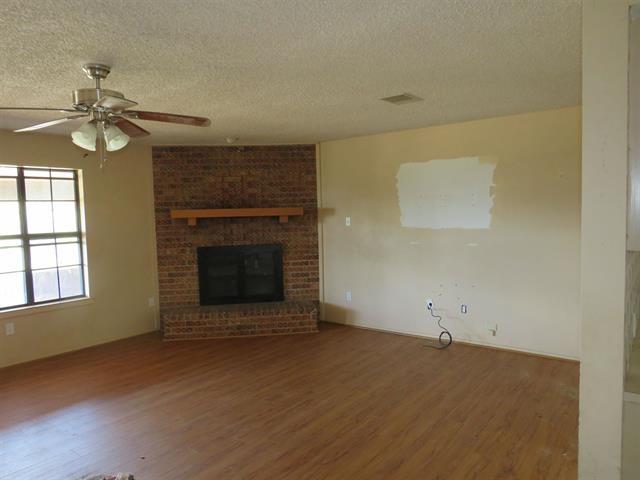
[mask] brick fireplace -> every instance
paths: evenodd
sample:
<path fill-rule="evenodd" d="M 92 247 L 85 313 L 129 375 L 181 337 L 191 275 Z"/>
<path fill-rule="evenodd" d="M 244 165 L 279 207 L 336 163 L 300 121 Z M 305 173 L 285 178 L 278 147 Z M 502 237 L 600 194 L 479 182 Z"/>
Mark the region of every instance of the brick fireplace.
<path fill-rule="evenodd" d="M 214 147 L 153 147 L 153 162 L 160 310 L 163 334 L 166 339 L 186 339 L 317 332 L 319 285 L 315 145 L 294 145 L 289 146 Z M 197 247 L 252 245 L 281 245 L 284 302 L 200 306 L 198 287 Z M 303 207 L 304 215 L 292 217 L 285 224 L 272 217 L 220 218 L 199 219 L 195 226 L 189 226 L 185 219 L 170 217 L 171 209 L 271 208 L 272 207 Z"/>

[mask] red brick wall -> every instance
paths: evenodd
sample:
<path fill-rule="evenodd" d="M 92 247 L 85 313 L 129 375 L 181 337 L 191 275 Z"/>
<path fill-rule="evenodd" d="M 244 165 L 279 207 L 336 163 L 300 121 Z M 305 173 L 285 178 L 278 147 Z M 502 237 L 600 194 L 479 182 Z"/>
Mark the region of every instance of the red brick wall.
<path fill-rule="evenodd" d="M 290 146 L 214 147 L 153 147 L 153 165 L 160 304 L 160 309 L 199 305 L 196 249 L 200 246 L 211 246 L 279 243 L 283 245 L 283 267 L 285 300 L 304 300 L 319 301 L 319 285 L 315 145 L 294 145 Z M 275 207 L 298 206 L 305 208 L 303 217 L 291 217 L 286 225 L 279 223 L 277 218 L 199 219 L 196 227 L 188 227 L 185 219 L 171 220 L 169 214 L 170 209 L 262 207 Z"/>

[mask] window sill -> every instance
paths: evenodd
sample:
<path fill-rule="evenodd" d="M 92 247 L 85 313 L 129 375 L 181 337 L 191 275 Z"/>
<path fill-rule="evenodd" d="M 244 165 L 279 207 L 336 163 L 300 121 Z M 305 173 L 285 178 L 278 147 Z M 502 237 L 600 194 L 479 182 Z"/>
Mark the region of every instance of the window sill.
<path fill-rule="evenodd" d="M 0 311 L 0 320 L 17 317 L 40 314 L 52 311 L 74 308 L 90 305 L 94 302 L 94 299 L 89 297 L 84 297 L 80 298 L 72 299 L 47 304 L 37 305 L 32 305 L 6 310 Z"/>

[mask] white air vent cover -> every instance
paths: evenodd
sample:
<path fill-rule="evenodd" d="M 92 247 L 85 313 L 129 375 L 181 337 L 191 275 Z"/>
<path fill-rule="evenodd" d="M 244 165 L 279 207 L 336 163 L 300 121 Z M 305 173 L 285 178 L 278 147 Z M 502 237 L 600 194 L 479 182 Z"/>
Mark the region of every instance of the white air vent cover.
<path fill-rule="evenodd" d="M 423 101 L 423 99 L 415 95 L 408 93 L 405 93 L 397 95 L 383 98 L 381 100 L 397 105 L 401 105 L 416 102 Z"/>

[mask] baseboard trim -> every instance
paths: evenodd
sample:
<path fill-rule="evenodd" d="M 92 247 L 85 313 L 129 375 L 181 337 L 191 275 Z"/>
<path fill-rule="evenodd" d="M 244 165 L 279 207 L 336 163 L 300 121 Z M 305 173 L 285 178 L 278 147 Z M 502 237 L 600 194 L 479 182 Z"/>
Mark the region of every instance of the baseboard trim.
<path fill-rule="evenodd" d="M 454 343 L 457 343 L 473 347 L 503 351 L 525 355 L 574 363 L 580 363 L 579 359 L 572 357 L 553 354 L 548 353 L 510 347 L 500 346 L 466 340 L 459 340 L 454 337 Z M 424 339 L 433 340 L 438 340 L 437 337 L 408 332 L 372 327 L 361 325 L 336 322 L 324 319 L 322 322 L 378 332 Z"/>
<path fill-rule="evenodd" d="M 157 335 L 161 340 L 161 332 L 155 329 L 129 336 L 106 340 L 106 341 L 71 349 L 56 353 L 24 361 L 20 361 L 0 366 L 0 371 L 11 368 L 27 366 L 39 362 L 65 356 L 70 355 L 84 351 L 106 347 L 110 344 L 116 343 L 129 340 L 133 340 L 137 338 L 152 335 Z"/>

